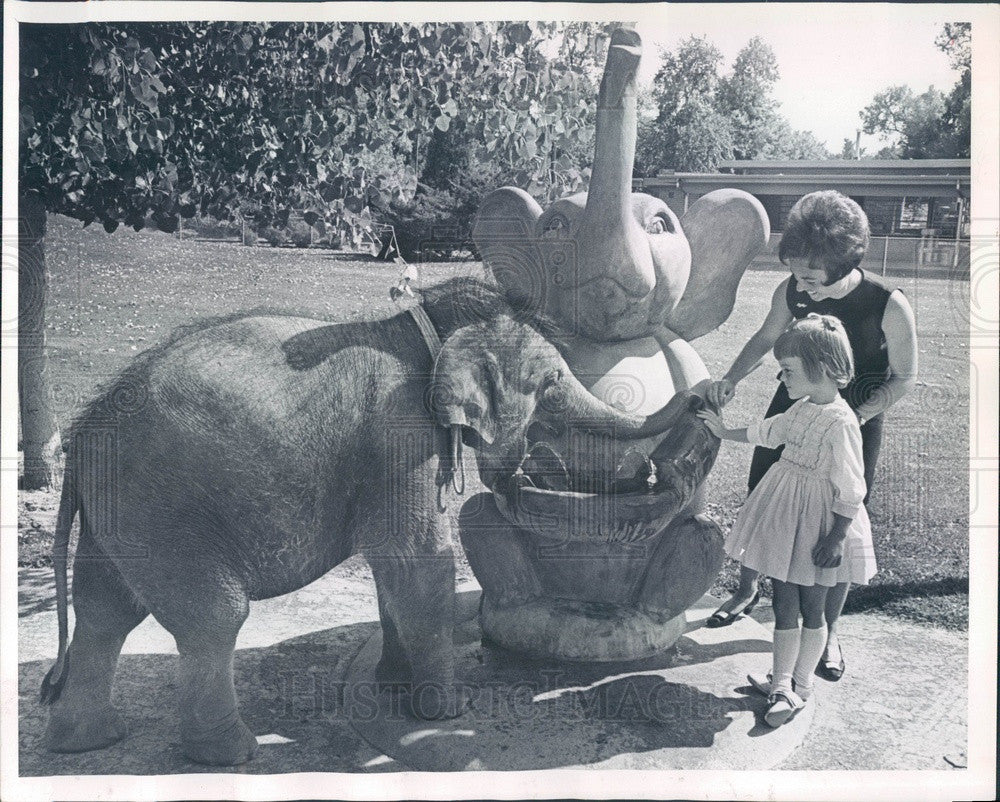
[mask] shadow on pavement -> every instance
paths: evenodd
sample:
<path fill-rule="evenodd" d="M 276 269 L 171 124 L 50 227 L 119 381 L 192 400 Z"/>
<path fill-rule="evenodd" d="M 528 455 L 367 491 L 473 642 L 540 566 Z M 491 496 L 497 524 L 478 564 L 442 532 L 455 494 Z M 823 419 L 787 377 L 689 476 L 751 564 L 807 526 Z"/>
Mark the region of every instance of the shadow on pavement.
<path fill-rule="evenodd" d="M 312 771 L 339 772 L 384 771 L 393 765 L 363 765 L 378 756 L 353 730 L 349 720 L 338 707 L 337 688 L 350 657 L 378 630 L 378 622 L 363 622 L 297 637 L 267 648 L 237 650 L 235 662 L 235 681 L 242 717 L 262 742 L 256 758 L 248 764 L 223 771 L 253 774 Z M 41 743 L 47 720 L 47 710 L 38 700 L 39 687 L 52 661 L 25 662 L 19 666 L 20 776 L 111 774 L 161 774 L 214 772 L 221 769 L 193 764 L 180 752 L 177 708 L 177 654 L 123 654 L 119 661 L 113 697 L 131 730 L 126 738 L 107 749 L 77 754 L 52 754 Z"/>

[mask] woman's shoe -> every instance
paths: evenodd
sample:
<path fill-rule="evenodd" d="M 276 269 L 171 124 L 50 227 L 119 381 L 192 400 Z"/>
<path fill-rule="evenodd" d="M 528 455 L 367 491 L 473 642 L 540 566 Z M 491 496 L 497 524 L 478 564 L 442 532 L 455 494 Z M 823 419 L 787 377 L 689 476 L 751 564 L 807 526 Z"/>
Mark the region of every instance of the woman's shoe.
<path fill-rule="evenodd" d="M 754 609 L 760 598 L 760 589 L 758 588 L 754 595 L 747 604 L 737 611 L 728 611 L 720 609 L 714 612 L 707 620 L 705 626 L 711 628 L 717 628 L 730 625 L 741 616 L 749 615 Z"/>
<path fill-rule="evenodd" d="M 838 641 L 837 648 L 838 660 L 830 659 L 821 660 L 817 667 L 816 673 L 823 678 L 831 682 L 835 682 L 839 681 L 845 672 L 846 666 L 842 650 Z"/>

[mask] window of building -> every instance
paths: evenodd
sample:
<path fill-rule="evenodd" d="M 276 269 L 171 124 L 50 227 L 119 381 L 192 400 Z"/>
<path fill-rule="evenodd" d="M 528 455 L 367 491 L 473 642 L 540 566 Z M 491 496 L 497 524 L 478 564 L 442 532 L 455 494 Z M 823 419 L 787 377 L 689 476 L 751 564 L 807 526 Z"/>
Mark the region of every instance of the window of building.
<path fill-rule="evenodd" d="M 930 200 L 925 198 L 911 198 L 903 197 L 901 202 L 899 226 L 900 231 L 918 231 L 929 227 L 931 204 Z"/>

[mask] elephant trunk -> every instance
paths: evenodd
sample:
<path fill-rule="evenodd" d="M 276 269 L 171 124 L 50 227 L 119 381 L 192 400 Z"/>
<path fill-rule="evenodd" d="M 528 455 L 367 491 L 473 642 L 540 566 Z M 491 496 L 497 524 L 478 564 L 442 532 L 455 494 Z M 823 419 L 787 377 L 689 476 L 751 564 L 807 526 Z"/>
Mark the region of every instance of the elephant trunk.
<path fill-rule="evenodd" d="M 595 154 L 585 210 L 582 216 L 578 235 L 581 247 L 580 284 L 611 273 L 628 296 L 642 299 L 655 286 L 656 279 L 648 242 L 633 213 L 631 184 L 637 137 L 637 112 L 636 77 L 642 50 L 640 37 L 634 30 L 618 29 L 613 32 L 599 94 L 595 135 Z"/>
<path fill-rule="evenodd" d="M 704 403 L 697 393 L 689 391 L 676 393 L 663 408 L 647 416 L 637 415 L 623 412 L 607 404 L 589 392 L 573 374 L 567 370 L 562 379 L 562 403 L 551 411 L 553 420 L 575 422 L 584 429 L 609 435 L 617 439 L 632 440 L 654 437 L 664 433 L 674 425 L 685 412 Z"/>
<path fill-rule="evenodd" d="M 599 92 L 595 136 L 595 154 L 587 204 L 588 217 L 613 217 L 617 223 L 624 224 L 632 220 L 630 197 L 637 133 L 636 75 L 641 55 L 641 41 L 635 31 L 617 28 L 612 36 L 606 65 Z"/>

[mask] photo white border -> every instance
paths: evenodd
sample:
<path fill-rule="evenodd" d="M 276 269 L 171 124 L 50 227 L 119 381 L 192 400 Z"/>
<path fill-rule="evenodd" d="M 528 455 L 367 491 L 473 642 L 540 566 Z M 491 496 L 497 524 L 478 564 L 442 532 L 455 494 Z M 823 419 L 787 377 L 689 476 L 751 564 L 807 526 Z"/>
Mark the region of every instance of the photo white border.
<path fill-rule="evenodd" d="M 970 578 L 968 768 L 964 770 L 812 772 L 644 771 L 557 770 L 522 772 L 402 773 L 372 776 L 355 774 L 207 775 L 17 777 L 18 744 L 17 645 L 17 537 L 0 537 L 0 798 L 5 800 L 94 799 L 299 799 L 622 798 L 880 800 L 987 799 L 996 793 L 997 543 L 997 341 L 988 335 L 970 339 L 970 356 L 978 380 L 970 414 L 971 431 L 981 434 L 970 455 Z M 353 21 L 549 19 L 554 20 L 659 20 L 669 26 L 675 7 L 665 3 L 634 5 L 626 3 L 284 3 L 124 2 L 54 3 L 7 0 L 4 5 L 3 197 L 4 265 L 17 258 L 6 250 L 17 238 L 17 141 L 18 23 L 117 20 L 349 20 Z M 972 176 L 975 207 L 971 235 L 986 256 L 972 261 L 980 272 L 971 277 L 974 294 L 979 276 L 996 270 L 1000 191 L 998 178 L 1000 63 L 1000 5 L 988 4 L 705 3 L 699 12 L 723 16 L 735 25 L 769 15 L 788 15 L 821 25 L 824 19 L 858 19 L 860 24 L 889 24 L 902 13 L 910 20 L 973 22 L 973 131 Z M 15 359 L 2 360 L 2 457 L 6 466 L 16 455 L 17 372 Z M 0 470 L 0 532 L 17 532 L 16 471 Z M 5 269 L 2 290 L 3 320 L 17 318 L 17 286 Z M 996 312 L 997 298 L 972 298 Z M 11 353 L 14 343 L 4 340 L 4 353 Z M 994 457 L 972 459 L 976 453 Z"/>

